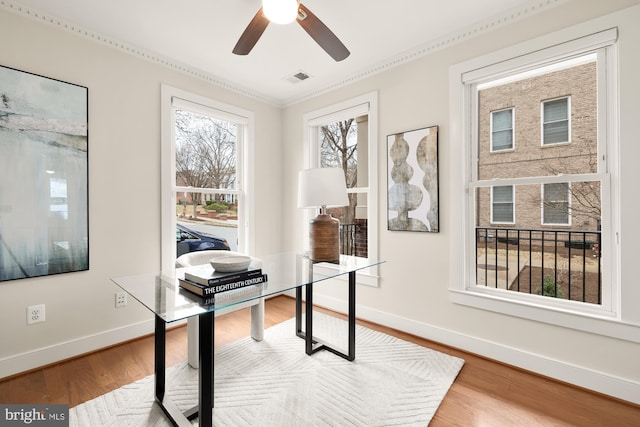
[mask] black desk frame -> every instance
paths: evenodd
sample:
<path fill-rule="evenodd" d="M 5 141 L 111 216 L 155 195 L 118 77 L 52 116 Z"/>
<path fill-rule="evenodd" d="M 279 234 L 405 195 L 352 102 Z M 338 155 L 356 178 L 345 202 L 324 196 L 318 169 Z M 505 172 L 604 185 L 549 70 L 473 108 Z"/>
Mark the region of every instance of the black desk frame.
<path fill-rule="evenodd" d="M 199 404 L 183 412 L 165 395 L 166 371 L 166 322 L 159 316 L 155 315 L 155 336 L 154 340 L 155 364 L 155 398 L 165 414 L 174 426 L 193 426 L 189 421 L 199 417 L 199 426 L 208 427 L 212 426 L 213 416 L 212 411 L 214 404 L 213 388 L 214 384 L 214 342 L 215 312 L 208 312 L 199 315 L 199 338 L 198 400 Z"/>
<path fill-rule="evenodd" d="M 305 339 L 305 350 L 307 355 L 311 355 L 316 352 L 322 350 L 327 350 L 349 361 L 355 360 L 355 348 L 356 306 L 355 302 L 356 290 L 356 271 L 349 272 L 348 295 L 348 349 L 347 353 L 336 349 L 330 344 L 320 339 L 313 336 L 313 281 L 305 286 L 305 331 L 302 330 L 302 291 L 301 287 L 296 287 L 296 335 Z"/>
<path fill-rule="evenodd" d="M 165 414 L 174 426 L 191 426 L 190 420 L 198 418 L 200 427 L 211 427 L 213 420 L 214 394 L 214 346 L 215 312 L 207 312 L 199 315 L 199 370 L 198 375 L 199 389 L 198 404 L 184 413 L 165 395 L 166 375 L 166 322 L 159 316 L 155 314 L 155 337 L 154 341 L 155 361 L 155 398 Z M 355 320 L 356 272 L 352 270 L 349 274 L 348 295 L 348 353 L 337 350 L 327 343 L 313 336 L 313 282 L 306 284 L 305 305 L 305 332 L 302 331 L 302 286 L 296 287 L 296 335 L 305 339 L 305 351 L 308 356 L 320 350 L 327 350 L 350 361 L 355 360 Z"/>

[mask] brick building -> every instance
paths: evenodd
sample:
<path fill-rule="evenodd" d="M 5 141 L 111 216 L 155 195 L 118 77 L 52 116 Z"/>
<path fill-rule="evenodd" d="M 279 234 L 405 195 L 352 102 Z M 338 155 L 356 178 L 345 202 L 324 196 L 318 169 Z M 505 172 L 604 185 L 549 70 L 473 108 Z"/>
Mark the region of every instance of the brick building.
<path fill-rule="evenodd" d="M 536 178 L 552 176 L 597 172 L 597 81 L 595 57 L 582 63 L 568 65 L 531 76 L 522 75 L 509 81 L 498 81 L 479 90 L 478 109 L 478 180 L 484 180 L 532 177 Z M 477 210 L 476 224 L 480 227 L 498 227 L 526 229 L 546 229 L 597 230 L 599 225 L 600 203 L 600 184 L 587 182 L 537 183 L 483 187 L 476 190 Z"/>

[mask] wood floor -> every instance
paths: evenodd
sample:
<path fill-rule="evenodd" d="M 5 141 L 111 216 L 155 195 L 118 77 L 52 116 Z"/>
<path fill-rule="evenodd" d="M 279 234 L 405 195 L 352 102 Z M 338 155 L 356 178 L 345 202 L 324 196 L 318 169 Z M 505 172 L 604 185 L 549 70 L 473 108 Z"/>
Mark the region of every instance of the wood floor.
<path fill-rule="evenodd" d="M 404 333 L 359 320 L 362 325 L 432 349 L 463 358 L 466 364 L 450 389 L 432 421 L 431 426 L 483 426 L 571 426 L 640 427 L 640 407 L 561 383 Z M 60 403 L 74 406 L 142 378 L 153 373 L 153 337 L 150 336 L 0 381 L 0 403 L 35 404 Z M 249 335 L 250 316 L 247 309 L 216 318 L 216 348 Z M 265 328 L 294 317 L 294 300 L 283 295 L 266 301 Z M 167 338 L 167 367 L 187 360 L 186 326 L 170 329 Z"/>

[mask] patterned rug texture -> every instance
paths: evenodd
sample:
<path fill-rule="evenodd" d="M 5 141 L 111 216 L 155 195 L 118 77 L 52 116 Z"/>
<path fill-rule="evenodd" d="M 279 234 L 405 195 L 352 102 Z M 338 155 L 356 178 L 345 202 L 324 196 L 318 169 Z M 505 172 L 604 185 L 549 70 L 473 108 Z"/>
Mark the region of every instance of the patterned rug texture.
<path fill-rule="evenodd" d="M 295 320 L 291 319 L 266 330 L 262 343 L 246 338 L 225 346 L 215 351 L 214 425 L 234 427 L 247 426 L 291 427 L 326 426 L 427 426 L 464 363 L 461 359 L 422 347 L 358 325 L 356 332 L 356 360 L 351 363 L 325 350 L 308 357 L 304 351 L 304 340 L 295 336 Z M 150 376 L 70 409 L 70 426 L 170 426 L 169 422 L 153 399 L 154 377 Z M 167 394 L 184 411 L 196 404 L 198 392 L 197 372 L 185 362 L 167 369 Z M 346 321 L 321 314 L 314 314 L 314 335 L 343 348 L 347 348 Z"/>

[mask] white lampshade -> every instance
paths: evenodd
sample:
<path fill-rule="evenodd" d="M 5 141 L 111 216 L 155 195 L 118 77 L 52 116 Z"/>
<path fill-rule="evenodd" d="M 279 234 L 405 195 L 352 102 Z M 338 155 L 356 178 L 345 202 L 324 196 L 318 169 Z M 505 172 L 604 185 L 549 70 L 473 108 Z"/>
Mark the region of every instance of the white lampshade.
<path fill-rule="evenodd" d="M 299 172 L 298 190 L 298 208 L 312 208 L 326 206 L 345 206 L 349 205 L 344 172 L 341 168 L 316 168 L 303 170 Z"/>
<path fill-rule="evenodd" d="M 293 22 L 298 15 L 298 0 L 263 0 L 263 13 L 270 21 L 279 24 L 287 24 Z"/>

